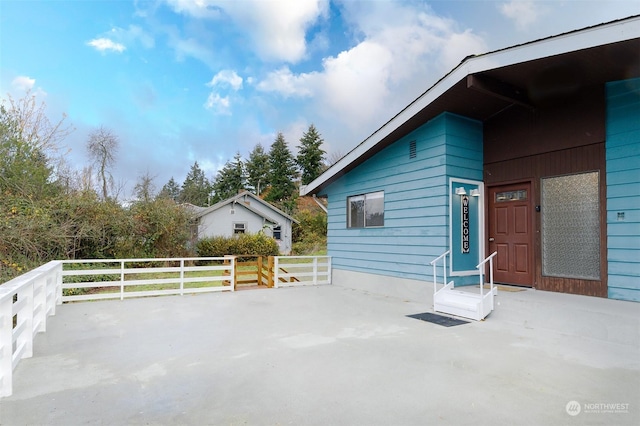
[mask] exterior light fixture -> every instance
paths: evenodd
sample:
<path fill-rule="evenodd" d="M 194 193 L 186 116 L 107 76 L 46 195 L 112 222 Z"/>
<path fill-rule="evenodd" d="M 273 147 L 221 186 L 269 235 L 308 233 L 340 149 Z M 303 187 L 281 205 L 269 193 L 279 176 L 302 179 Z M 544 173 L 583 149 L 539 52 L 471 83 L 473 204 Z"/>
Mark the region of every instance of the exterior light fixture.
<path fill-rule="evenodd" d="M 470 191 L 470 195 L 473 197 L 478 197 L 480 196 L 480 192 L 479 189 L 473 189 Z"/>
<path fill-rule="evenodd" d="M 234 208 L 236 201 L 234 200 L 231 206 L 230 213 L 231 215 L 235 214 L 235 208 Z"/>
<path fill-rule="evenodd" d="M 459 187 L 455 189 L 455 194 L 458 195 L 462 196 L 467 194 L 465 188 L 463 187 Z"/>

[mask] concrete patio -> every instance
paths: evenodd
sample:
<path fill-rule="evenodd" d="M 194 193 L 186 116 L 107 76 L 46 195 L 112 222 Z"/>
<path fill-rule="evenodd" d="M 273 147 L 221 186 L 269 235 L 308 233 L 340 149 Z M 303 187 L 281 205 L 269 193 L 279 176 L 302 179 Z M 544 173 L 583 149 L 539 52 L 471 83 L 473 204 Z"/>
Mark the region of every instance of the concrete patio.
<path fill-rule="evenodd" d="M 311 287 L 65 304 L 48 323 L 48 331 L 36 337 L 33 358 L 23 360 L 15 370 L 13 395 L 0 400 L 0 425 L 68 425 L 85 424 L 126 425 L 238 425 L 242 424 L 351 425 L 490 424 L 529 425 L 640 424 L 640 304 L 536 291 L 499 291 L 496 309 L 485 321 L 446 327 L 410 318 L 405 315 L 431 311 L 428 283 L 423 294 L 410 300 L 384 296 L 334 285 Z"/>

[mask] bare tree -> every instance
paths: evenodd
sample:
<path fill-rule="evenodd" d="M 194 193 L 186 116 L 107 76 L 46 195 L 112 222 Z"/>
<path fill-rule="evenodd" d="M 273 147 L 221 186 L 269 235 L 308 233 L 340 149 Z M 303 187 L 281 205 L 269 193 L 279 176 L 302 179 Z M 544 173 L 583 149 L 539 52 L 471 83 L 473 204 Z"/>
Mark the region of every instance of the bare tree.
<path fill-rule="evenodd" d="M 108 199 L 109 192 L 109 188 L 114 186 L 113 177 L 110 172 L 115 163 L 116 155 L 119 148 L 119 138 L 110 130 L 102 126 L 90 134 L 87 144 L 87 149 L 93 164 L 96 166 L 98 175 L 102 186 L 102 196 L 104 200 Z"/>
<path fill-rule="evenodd" d="M 154 182 L 155 176 L 152 176 L 148 170 L 144 174 L 140 175 L 136 184 L 133 191 L 135 198 L 136 196 L 137 201 L 141 201 L 146 203 L 150 202 L 154 198 L 156 190 Z"/>
<path fill-rule="evenodd" d="M 28 91 L 23 98 L 15 99 L 7 94 L 6 105 L 6 111 L 9 116 L 13 118 L 15 126 L 15 135 L 31 147 L 46 153 L 58 151 L 60 142 L 73 131 L 72 127 L 65 124 L 66 114 L 63 114 L 61 121 L 51 123 L 46 114 L 46 106 L 44 102 L 38 103 L 35 96 Z"/>
<path fill-rule="evenodd" d="M 332 166 L 333 165 L 339 161 L 343 156 L 343 154 L 339 151 L 335 151 L 331 153 L 330 153 L 328 157 L 326 159 L 326 163 L 328 167 Z"/>

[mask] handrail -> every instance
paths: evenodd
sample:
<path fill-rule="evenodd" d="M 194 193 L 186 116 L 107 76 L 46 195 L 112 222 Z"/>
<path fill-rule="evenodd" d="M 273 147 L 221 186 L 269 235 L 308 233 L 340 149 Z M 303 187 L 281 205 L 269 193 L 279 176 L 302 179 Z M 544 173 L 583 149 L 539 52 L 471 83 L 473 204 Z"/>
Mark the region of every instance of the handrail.
<path fill-rule="evenodd" d="M 484 274 L 481 268 L 489 261 L 490 283 L 490 290 L 493 294 L 493 288 L 494 284 L 493 279 L 493 257 L 497 256 L 497 251 L 495 251 L 478 264 L 476 267 L 479 271 L 480 281 L 480 289 L 481 297 L 483 297 L 484 280 L 483 278 Z"/>
<path fill-rule="evenodd" d="M 450 252 L 450 250 L 448 250 L 442 254 L 432 261 L 430 263 L 433 267 L 433 272 L 434 294 L 434 298 L 437 291 L 437 264 L 438 260 L 443 259 L 444 257 L 443 264 L 443 283 L 446 287 L 447 282 L 446 273 L 446 257 Z"/>
<path fill-rule="evenodd" d="M 440 259 L 444 257 L 450 253 L 450 250 L 448 250 L 442 254 L 432 261 L 431 260 L 430 264 L 433 265 Z"/>

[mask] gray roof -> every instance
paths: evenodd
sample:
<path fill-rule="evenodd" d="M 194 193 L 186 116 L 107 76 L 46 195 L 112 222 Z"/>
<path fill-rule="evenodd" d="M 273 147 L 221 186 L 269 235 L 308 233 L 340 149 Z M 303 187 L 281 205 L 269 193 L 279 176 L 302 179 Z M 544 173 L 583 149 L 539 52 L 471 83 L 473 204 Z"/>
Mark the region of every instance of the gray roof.
<path fill-rule="evenodd" d="M 195 217 L 198 218 L 220 209 L 231 204 L 236 204 L 241 206 L 264 218 L 268 221 L 275 224 L 280 222 L 278 220 L 274 219 L 248 204 L 244 202 L 248 198 L 268 208 L 272 211 L 296 223 L 300 223 L 297 220 L 254 194 L 248 191 L 242 191 L 236 195 L 225 200 L 219 202 L 209 207 L 203 208 L 198 208 L 202 210 L 195 211 Z"/>

